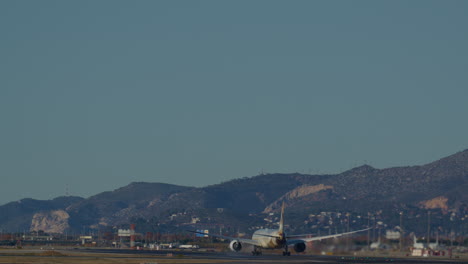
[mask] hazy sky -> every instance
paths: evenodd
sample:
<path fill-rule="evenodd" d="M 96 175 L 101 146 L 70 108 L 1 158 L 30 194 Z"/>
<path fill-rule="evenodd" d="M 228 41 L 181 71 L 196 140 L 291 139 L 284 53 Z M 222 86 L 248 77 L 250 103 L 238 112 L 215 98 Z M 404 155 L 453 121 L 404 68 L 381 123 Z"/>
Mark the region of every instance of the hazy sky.
<path fill-rule="evenodd" d="M 133 181 L 161 182 L 194 186 L 204 186 L 264 172 L 336 173 L 366 163 L 378 168 L 424 164 L 468 148 L 468 1 L 0 1 L 0 204 L 24 198 L 49 199 L 65 194 L 67 185 L 71 195 L 88 196 L 121 187 Z"/>

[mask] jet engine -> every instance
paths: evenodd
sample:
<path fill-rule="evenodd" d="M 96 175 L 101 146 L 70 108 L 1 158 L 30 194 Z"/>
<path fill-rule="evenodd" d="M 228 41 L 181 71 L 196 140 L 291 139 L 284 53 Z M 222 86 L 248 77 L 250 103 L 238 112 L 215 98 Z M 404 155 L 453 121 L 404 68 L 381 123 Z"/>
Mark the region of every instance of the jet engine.
<path fill-rule="evenodd" d="M 299 253 L 305 251 L 306 247 L 306 244 L 304 242 L 301 242 L 294 244 L 294 250 Z"/>
<path fill-rule="evenodd" d="M 241 245 L 240 241 L 236 240 L 234 240 L 230 242 L 229 247 L 231 250 L 237 252 L 241 250 L 242 249 L 242 245 Z"/>

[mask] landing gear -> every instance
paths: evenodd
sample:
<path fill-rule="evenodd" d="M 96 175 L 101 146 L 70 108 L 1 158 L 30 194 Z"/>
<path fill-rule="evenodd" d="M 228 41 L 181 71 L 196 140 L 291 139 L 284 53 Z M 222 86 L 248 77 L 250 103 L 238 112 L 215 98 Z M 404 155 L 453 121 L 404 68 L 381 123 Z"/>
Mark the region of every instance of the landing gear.
<path fill-rule="evenodd" d="M 283 251 L 283 256 L 290 256 L 290 252 L 288 250 L 288 246 L 286 245 L 284 249 L 286 251 Z"/>
<path fill-rule="evenodd" d="M 256 256 L 262 255 L 262 253 L 260 247 L 254 246 L 254 250 L 252 252 L 253 255 Z"/>

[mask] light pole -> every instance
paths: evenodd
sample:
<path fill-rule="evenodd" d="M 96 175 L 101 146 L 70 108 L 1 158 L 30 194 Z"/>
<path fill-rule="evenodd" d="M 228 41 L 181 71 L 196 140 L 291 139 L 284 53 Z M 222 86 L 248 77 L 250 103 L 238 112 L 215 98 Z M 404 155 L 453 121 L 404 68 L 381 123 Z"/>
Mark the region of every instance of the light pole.
<path fill-rule="evenodd" d="M 373 223 L 373 230 L 372 237 L 372 241 L 375 241 L 376 237 L 376 233 L 377 225 L 376 221 L 376 217 L 375 213 L 372 217 Z"/>
<path fill-rule="evenodd" d="M 402 251 L 403 247 L 403 240 L 404 234 L 402 220 L 403 222 L 403 213 L 402 211 L 398 214 L 400 214 L 400 246 L 399 244 L 400 248 L 400 251 Z"/>
<path fill-rule="evenodd" d="M 350 232 L 350 213 L 348 213 L 346 214 L 347 218 L 347 232 Z M 346 236 L 347 240 L 347 251 L 351 250 L 350 249 L 350 236 L 348 235 Z"/>
<path fill-rule="evenodd" d="M 369 211 L 368 214 L 368 223 L 367 228 L 369 228 L 367 231 L 368 231 L 367 234 L 367 244 L 368 250 L 370 250 L 370 215 L 371 215 Z"/>
<path fill-rule="evenodd" d="M 430 241 L 430 221 L 431 211 L 428 211 L 428 215 L 427 230 L 427 245 L 429 245 Z"/>

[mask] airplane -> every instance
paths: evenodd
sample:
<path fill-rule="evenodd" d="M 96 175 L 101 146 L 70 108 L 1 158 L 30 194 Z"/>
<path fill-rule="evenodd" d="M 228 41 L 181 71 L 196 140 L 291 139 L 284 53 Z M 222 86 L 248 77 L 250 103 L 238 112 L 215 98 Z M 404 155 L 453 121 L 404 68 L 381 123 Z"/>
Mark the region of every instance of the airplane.
<path fill-rule="evenodd" d="M 288 247 L 292 244 L 296 253 L 305 252 L 307 242 L 339 237 L 355 233 L 369 230 L 370 228 L 338 234 L 314 237 L 306 237 L 311 235 L 309 234 L 287 236 L 284 231 L 284 203 L 283 201 L 281 212 L 280 220 L 278 229 L 260 229 L 254 232 L 251 239 L 231 237 L 213 234 L 208 234 L 197 231 L 188 230 L 189 232 L 196 233 L 229 240 L 231 241 L 229 245 L 230 250 L 237 252 L 241 250 L 244 244 L 254 245 L 252 253 L 254 255 L 262 255 L 262 249 L 284 249 L 283 256 L 291 256 Z"/>
<path fill-rule="evenodd" d="M 424 249 L 426 248 L 426 244 L 421 242 L 417 242 L 417 238 L 415 234 L 413 234 L 413 248 L 418 249 Z"/>

